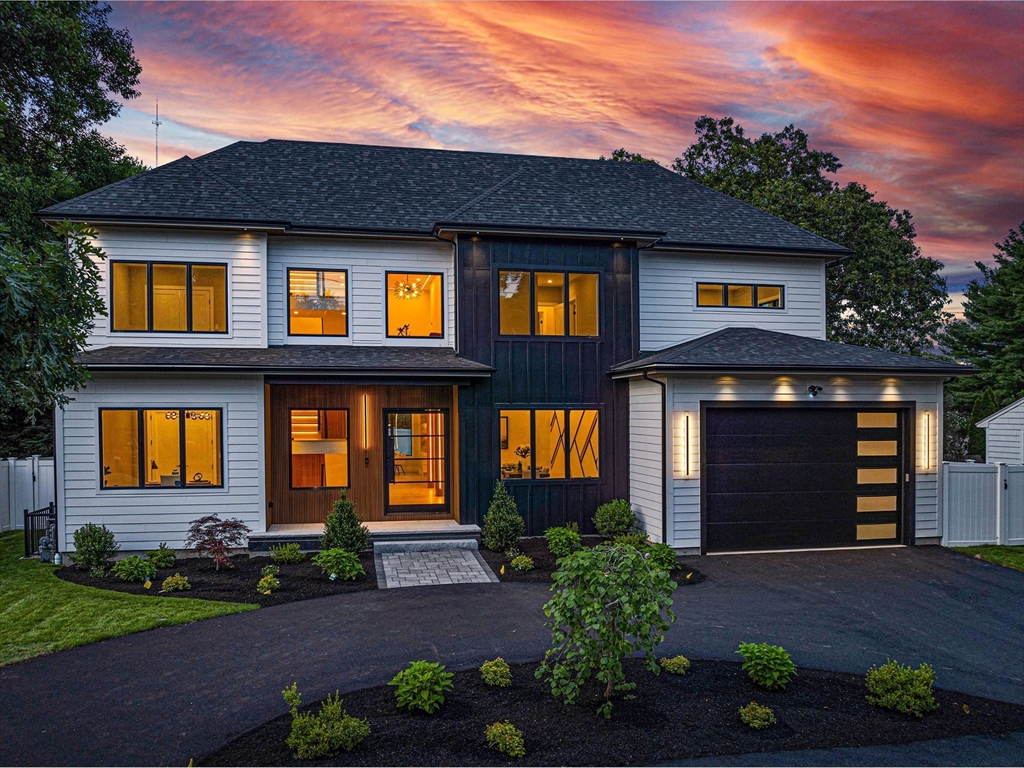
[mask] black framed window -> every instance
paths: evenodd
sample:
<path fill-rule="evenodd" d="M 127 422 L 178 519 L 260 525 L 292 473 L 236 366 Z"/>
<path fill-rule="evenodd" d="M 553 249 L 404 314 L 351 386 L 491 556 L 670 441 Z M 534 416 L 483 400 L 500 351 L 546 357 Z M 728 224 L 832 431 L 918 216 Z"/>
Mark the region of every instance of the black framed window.
<path fill-rule="evenodd" d="M 499 331 L 500 335 L 515 335 L 593 337 L 599 337 L 600 282 L 598 273 L 536 270 L 499 270 L 498 275 L 498 292 Z"/>
<path fill-rule="evenodd" d="M 317 488 L 349 488 L 350 467 L 349 458 L 349 409 L 291 409 L 289 415 L 290 421 L 291 489 Z"/>
<path fill-rule="evenodd" d="M 112 261 L 111 266 L 110 314 L 112 331 L 117 332 L 228 333 L 227 264 Z"/>
<path fill-rule="evenodd" d="M 591 408 L 542 408 L 538 409 L 504 409 L 499 411 L 499 424 L 500 474 L 503 479 L 532 479 L 539 480 L 592 479 L 600 477 L 600 455 L 599 410 Z"/>
<path fill-rule="evenodd" d="M 720 283 L 697 283 L 697 307 L 751 308 L 758 309 L 784 309 L 784 286 L 778 285 Z"/>
<path fill-rule="evenodd" d="M 222 408 L 133 408 L 129 409 L 99 409 L 100 426 L 99 435 L 101 459 L 101 489 L 130 488 L 198 488 L 223 487 Z"/>
<path fill-rule="evenodd" d="M 388 338 L 444 338 L 444 311 L 445 301 L 443 273 L 385 272 L 386 301 L 386 330 Z"/>
<path fill-rule="evenodd" d="M 287 269 L 288 289 L 288 334 L 294 336 L 336 336 L 343 337 L 348 335 L 348 272 L 344 270 Z"/>

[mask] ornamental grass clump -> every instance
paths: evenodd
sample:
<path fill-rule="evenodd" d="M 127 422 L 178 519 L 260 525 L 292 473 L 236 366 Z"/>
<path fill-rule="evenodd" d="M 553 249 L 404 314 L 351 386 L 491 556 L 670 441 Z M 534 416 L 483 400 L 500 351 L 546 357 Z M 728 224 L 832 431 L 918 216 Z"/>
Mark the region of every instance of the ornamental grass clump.
<path fill-rule="evenodd" d="M 773 646 L 766 643 L 757 644 L 744 642 L 740 644 L 739 648 L 736 653 L 744 657 L 743 670 L 747 672 L 751 680 L 757 685 L 769 690 L 776 689 L 784 690 L 791 678 L 796 675 L 796 667 L 788 653 L 781 646 Z"/>
<path fill-rule="evenodd" d="M 187 576 L 183 576 L 177 573 L 175 575 L 165 578 L 161 586 L 161 591 L 166 592 L 187 591 L 192 589 Z"/>
<path fill-rule="evenodd" d="M 363 524 L 357 513 L 355 504 L 347 498 L 347 492 L 343 489 L 334 504 L 331 512 L 328 516 L 324 528 L 324 533 L 320 539 L 321 550 L 343 549 L 356 554 L 368 548 L 370 544 L 370 532 Z"/>
<path fill-rule="evenodd" d="M 120 548 L 116 542 L 114 534 L 106 526 L 87 523 L 75 531 L 73 538 L 75 550 L 73 554 L 74 563 L 77 568 L 90 571 L 105 570 L 110 567 L 110 563 L 117 554 Z"/>
<path fill-rule="evenodd" d="M 216 571 L 222 566 L 231 569 L 235 567 L 230 558 L 230 549 L 241 547 L 251 529 L 239 519 L 233 518 L 222 521 L 216 513 L 198 519 L 192 522 L 184 543 L 186 548 L 194 548 L 198 554 L 213 559 Z"/>
<path fill-rule="evenodd" d="M 336 579 L 347 580 L 353 580 L 361 576 L 365 576 L 365 570 L 359 560 L 358 555 L 353 552 L 343 549 L 337 548 L 322 551 L 312 559 L 312 563 L 321 569 L 324 575 L 332 581 Z"/>
<path fill-rule="evenodd" d="M 141 582 L 151 579 L 156 576 L 157 569 L 152 562 L 137 555 L 130 555 L 117 562 L 113 565 L 112 570 L 120 579 L 130 582 Z"/>
<path fill-rule="evenodd" d="M 739 708 L 738 712 L 740 718 L 743 723 L 756 730 L 761 730 L 775 723 L 776 719 L 771 708 L 765 705 L 761 705 L 752 701 L 747 705 Z"/>
<path fill-rule="evenodd" d="M 522 732 L 508 721 L 502 723 L 496 722 L 487 726 L 485 730 L 485 735 L 488 747 L 492 747 L 504 754 L 514 758 L 523 757 L 525 753 L 524 741 Z"/>
<path fill-rule="evenodd" d="M 567 703 L 573 703 L 592 676 L 604 684 L 604 701 L 597 712 L 610 718 L 613 694 L 633 690 L 636 684 L 625 681 L 623 659 L 642 653 L 649 670 L 657 674 L 660 670 L 654 651 L 675 618 L 671 610 L 672 593 L 676 586 L 666 571 L 653 567 L 638 549 L 627 546 L 602 545 L 593 549 L 582 549 L 559 561 L 559 567 L 552 576 L 555 595 L 543 608 L 552 631 L 552 644 L 535 675 L 550 682 L 552 694 Z"/>
<path fill-rule="evenodd" d="M 295 564 L 303 561 L 306 556 L 304 552 L 302 552 L 299 544 L 294 542 L 270 546 L 271 558 L 274 563 L 283 564 Z"/>
<path fill-rule="evenodd" d="M 174 567 L 176 560 L 176 550 L 167 546 L 165 542 L 161 542 L 158 549 L 146 552 L 146 557 L 158 569 Z"/>
<path fill-rule="evenodd" d="M 869 694 L 866 698 L 868 702 L 876 706 L 920 717 L 940 707 L 933 694 L 933 684 L 936 678 L 933 668 L 927 664 L 921 664 L 917 670 L 892 660 L 879 667 L 872 666 L 866 674 L 865 681 Z"/>
<path fill-rule="evenodd" d="M 613 537 L 634 532 L 638 529 L 637 519 L 629 501 L 617 499 L 598 507 L 593 520 L 599 533 L 605 536 Z"/>
<path fill-rule="evenodd" d="M 512 682 L 510 666 L 500 656 L 494 660 L 486 661 L 481 665 L 480 670 L 482 680 L 488 685 L 498 687 L 510 687 Z"/>
<path fill-rule="evenodd" d="M 444 693 L 453 689 L 453 673 L 446 672 L 444 665 L 422 660 L 411 662 L 407 668 L 398 673 L 387 685 L 396 686 L 396 703 L 398 708 L 419 709 L 428 714 L 435 712 L 445 700 Z"/>
<path fill-rule="evenodd" d="M 495 484 L 494 493 L 488 511 L 484 517 L 481 533 L 482 542 L 487 549 L 497 552 L 505 552 L 518 548 L 520 538 L 525 531 L 525 521 L 519 513 L 515 502 L 509 494 L 503 482 L 499 479 Z"/>
<path fill-rule="evenodd" d="M 337 692 L 333 697 L 329 695 L 322 705 L 319 713 L 305 712 L 300 714 L 301 696 L 297 689 L 297 682 L 282 692 L 293 718 L 290 734 L 285 743 L 291 748 L 296 759 L 312 759 L 331 756 L 343 751 L 348 752 L 360 744 L 370 733 L 369 722 L 351 716 L 343 709 L 342 700 Z"/>
<path fill-rule="evenodd" d="M 691 663 L 685 656 L 679 655 L 678 656 L 669 658 L 662 658 L 660 661 L 661 668 L 667 672 L 674 675 L 685 675 L 689 670 Z"/>
<path fill-rule="evenodd" d="M 572 524 L 566 526 L 548 528 L 544 534 L 549 551 L 558 558 L 567 556 L 582 546 L 582 540 L 578 530 L 578 525 Z"/>

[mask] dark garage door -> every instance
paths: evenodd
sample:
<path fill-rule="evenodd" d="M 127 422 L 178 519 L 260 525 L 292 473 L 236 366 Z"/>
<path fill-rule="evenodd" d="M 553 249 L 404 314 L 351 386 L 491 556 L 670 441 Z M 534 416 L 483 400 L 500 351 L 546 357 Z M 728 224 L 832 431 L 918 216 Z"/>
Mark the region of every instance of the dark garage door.
<path fill-rule="evenodd" d="M 703 501 L 706 552 L 718 552 L 889 544 L 904 542 L 904 492 L 907 476 L 904 430 L 906 411 L 826 407 L 802 408 L 708 407 L 705 412 L 704 437 Z"/>

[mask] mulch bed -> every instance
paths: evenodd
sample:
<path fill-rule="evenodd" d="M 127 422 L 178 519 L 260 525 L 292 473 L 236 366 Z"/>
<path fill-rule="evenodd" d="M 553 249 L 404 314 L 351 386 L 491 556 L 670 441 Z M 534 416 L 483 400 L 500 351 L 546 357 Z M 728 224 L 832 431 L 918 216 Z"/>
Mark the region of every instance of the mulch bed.
<path fill-rule="evenodd" d="M 525 537 L 520 540 L 520 551 L 533 559 L 534 569 L 526 571 L 517 571 L 510 566 L 509 560 L 504 553 L 494 552 L 481 547 L 480 553 L 501 582 L 540 583 L 552 583 L 552 574 L 556 568 L 556 558 L 548 549 L 546 539 L 542 537 Z M 706 578 L 701 572 L 687 565 L 677 558 L 677 566 L 671 577 L 681 586 L 700 583 Z M 582 544 L 587 547 L 593 547 L 610 541 L 604 536 L 582 536 Z M 503 565 L 506 572 L 500 572 Z"/>
<path fill-rule="evenodd" d="M 263 556 L 251 558 L 247 555 L 235 555 L 231 559 L 236 568 L 216 570 L 209 558 L 178 558 L 173 568 L 159 569 L 150 589 L 146 590 L 141 582 L 124 582 L 109 570 L 103 578 L 92 576 L 88 571 L 69 566 L 58 569 L 55 574 L 64 580 L 87 586 L 135 594 L 165 597 L 195 598 L 231 602 L 256 603 L 264 607 L 285 603 L 377 588 L 373 553 L 364 551 L 359 557 L 367 576 L 352 581 L 330 580 L 324 577 L 320 569 L 312 564 L 308 555 L 306 560 L 296 564 L 279 564 L 281 587 L 269 595 L 257 594 L 256 589 L 262 567 L 273 562 L 270 557 Z M 160 593 L 160 586 L 165 578 L 177 573 L 188 577 L 192 590 Z"/>
<path fill-rule="evenodd" d="M 287 714 L 247 733 L 198 763 L 202 765 L 365 765 L 398 766 L 423 765 L 649 765 L 673 760 L 754 752 L 896 744 L 971 734 L 997 734 L 1024 730 L 1024 707 L 936 689 L 940 708 L 920 719 L 868 705 L 862 676 L 802 669 L 784 692 L 769 692 L 754 686 L 737 662 L 695 660 L 687 676 L 651 675 L 637 659 L 627 663 L 627 678 L 638 683 L 633 701 L 616 700 L 610 721 L 595 714 L 602 686 L 594 685 L 576 706 L 565 706 L 551 695 L 549 686 L 533 677 L 537 664 L 513 665 L 513 686 L 503 689 L 484 685 L 476 669 L 455 674 L 454 689 L 434 716 L 396 709 L 393 687 L 384 686 L 351 692 L 343 697 L 348 714 L 368 719 L 372 734 L 352 752 L 314 761 L 295 761 L 285 743 L 292 719 Z M 524 733 L 526 756 L 514 761 L 485 746 L 484 729 L 487 724 L 507 719 Z M 777 723 L 760 732 L 740 722 L 737 709 L 753 700 L 773 708 Z"/>

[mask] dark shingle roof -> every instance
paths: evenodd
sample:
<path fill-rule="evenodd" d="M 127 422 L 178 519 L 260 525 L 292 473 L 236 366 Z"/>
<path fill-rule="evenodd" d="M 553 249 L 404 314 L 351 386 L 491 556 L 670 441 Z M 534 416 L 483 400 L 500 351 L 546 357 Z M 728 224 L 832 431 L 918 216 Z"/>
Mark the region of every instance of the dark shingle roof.
<path fill-rule="evenodd" d="M 939 376 L 969 375 L 973 370 L 970 366 L 958 365 L 936 360 L 760 329 L 730 327 L 702 336 L 633 361 L 620 364 L 612 368 L 612 374 L 619 376 L 647 371 L 780 372 L 812 371 L 932 374 Z"/>
<path fill-rule="evenodd" d="M 460 357 L 452 349 L 435 347 L 384 347 L 321 345 L 293 345 L 264 348 L 130 347 L 111 346 L 82 353 L 80 360 L 91 370 L 126 370 L 171 369 L 186 371 L 256 372 L 265 373 L 315 373 L 345 375 L 384 375 L 477 377 L 490 375 L 493 369 L 485 365 Z"/>
<path fill-rule="evenodd" d="M 566 158 L 327 143 L 272 140 L 261 142 L 238 142 L 195 159 L 185 158 L 40 211 L 42 217 L 96 220 L 210 222 L 279 224 L 291 229 L 429 235 L 442 223 L 452 228 L 532 229 L 642 236 L 665 245 L 773 251 L 841 256 L 849 252 L 845 248 L 654 164 L 614 162 Z"/>

